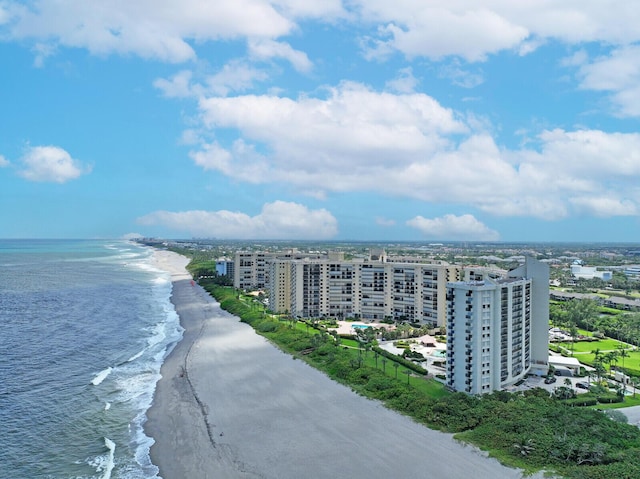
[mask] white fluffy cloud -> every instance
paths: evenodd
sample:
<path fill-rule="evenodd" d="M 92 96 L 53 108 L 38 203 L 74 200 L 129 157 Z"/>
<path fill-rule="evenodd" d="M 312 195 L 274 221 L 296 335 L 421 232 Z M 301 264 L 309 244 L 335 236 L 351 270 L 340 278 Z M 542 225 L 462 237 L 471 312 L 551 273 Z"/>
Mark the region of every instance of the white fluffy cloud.
<path fill-rule="evenodd" d="M 168 79 L 162 78 L 156 79 L 152 84 L 168 98 L 186 98 L 193 97 L 198 98 L 206 95 L 225 96 L 232 92 L 241 92 L 251 89 L 258 83 L 268 79 L 267 73 L 241 60 L 233 60 L 224 65 L 220 70 L 211 75 L 207 75 L 200 79 L 195 79 L 192 70 L 181 70 Z"/>
<path fill-rule="evenodd" d="M 254 59 L 263 60 L 268 60 L 276 58 L 283 58 L 290 62 L 297 71 L 302 72 L 308 72 L 312 69 L 313 65 L 305 53 L 294 49 L 287 43 L 266 39 L 255 40 L 251 39 L 249 43 L 249 53 Z"/>
<path fill-rule="evenodd" d="M 573 64 L 579 66 L 578 75 L 580 79 L 580 87 L 587 90 L 601 91 L 609 93 L 615 115 L 627 117 L 635 117 L 640 116 L 640 46 L 634 45 L 614 49 L 606 56 L 602 56 L 590 61 L 586 57 L 582 52 L 571 58 Z"/>
<path fill-rule="evenodd" d="M 200 100 L 202 128 L 214 133 L 219 128 L 236 131 L 239 138 L 227 145 L 218 142 L 204 143 L 190 154 L 196 163 L 206 169 L 218 171 L 237 180 L 255 183 L 287 183 L 301 190 L 312 190 L 315 197 L 323 197 L 327 192 L 362 191 L 383 193 L 437 203 L 466 204 L 495 215 L 508 216 L 530 216 L 552 220 L 590 211 L 609 216 L 634 214 L 640 204 L 640 192 L 635 186 L 640 173 L 640 134 L 607 133 L 599 130 L 545 130 L 524 149 L 512 150 L 501 148 L 473 117 L 466 117 L 442 106 L 425 94 L 392 94 L 376 92 L 356 83 L 344 83 L 330 90 L 325 98 L 302 97 L 297 100 L 272 96 L 211 97 Z"/>
<path fill-rule="evenodd" d="M 72 158 L 69 153 L 60 147 L 52 146 L 38 146 L 36 147 L 29 147 L 26 153 L 21 159 L 23 167 L 19 172 L 21 176 L 30 181 L 63 183 L 77 178 L 82 175 L 90 172 L 90 168 L 82 165 L 79 161 Z"/>
<path fill-rule="evenodd" d="M 9 166 L 10 162 L 2 155 L 0 155 L 0 168 Z"/>
<path fill-rule="evenodd" d="M 413 71 L 411 67 L 407 67 L 399 71 L 397 77 L 387 82 L 386 86 L 389 90 L 404 94 L 416 92 L 415 91 L 416 88 L 420 81 L 413 75 Z"/>
<path fill-rule="evenodd" d="M 218 39 L 263 39 L 250 47 L 257 53 L 286 58 L 304 72 L 310 65 L 306 55 L 277 40 L 297 30 L 301 22 L 311 19 L 329 22 L 339 19 L 372 28 L 375 33 L 365 41 L 370 55 L 399 51 L 407 57 L 423 56 L 433 59 L 456 56 L 472 61 L 482 61 L 489 55 L 505 50 L 526 54 L 549 38 L 572 44 L 598 41 L 613 45 L 625 45 L 640 40 L 640 33 L 634 20 L 640 16 L 640 3 L 627 0 L 567 0 L 563 1 L 455 0 L 399 0 L 391 3 L 386 0 L 355 0 L 348 2 L 337 0 L 238 0 L 231 2 L 210 2 L 203 0 L 161 0 L 115 1 L 99 0 L 88 3 L 83 0 L 36 0 L 28 4 L 14 0 L 6 0 L 0 8 L 0 25 L 6 24 L 9 37 L 87 49 L 96 54 L 131 54 L 173 62 L 180 62 L 195 58 L 194 44 Z"/>
<path fill-rule="evenodd" d="M 297 203 L 278 201 L 264 205 L 260 214 L 253 217 L 241 212 L 233 212 L 225 210 L 215 211 L 189 211 L 179 212 L 157 211 L 138 219 L 140 225 L 159 225 L 179 233 L 203 237 L 213 237 L 223 239 L 328 239 L 334 237 L 338 232 L 337 220 L 330 212 L 324 209 L 311 210 L 305 206 Z"/>
<path fill-rule="evenodd" d="M 134 2 L 126 0 L 99 0 L 88 3 L 83 0 L 37 0 L 26 5 L 21 2 L 8 0 L 0 12 L 0 21 L 8 25 L 9 36 L 16 39 L 33 39 L 71 47 L 85 48 L 95 54 L 133 54 L 146 58 L 153 58 L 170 62 L 182 62 L 197 57 L 192 43 L 223 39 L 252 38 L 277 38 L 292 33 L 298 19 L 319 18 L 333 19 L 344 15 L 339 0 L 307 0 L 303 2 L 295 0 L 235 0 L 231 2 L 212 2 L 201 0 L 185 0 L 178 2 L 171 0 L 138 0 Z M 303 54 L 293 51 L 283 53 L 300 64 L 304 64 Z"/>
<path fill-rule="evenodd" d="M 448 141 L 443 135 L 466 132 L 466 126 L 456 118 L 452 110 L 443 107 L 431 97 L 423 94 L 396 95 L 374 92 L 360 84 L 344 83 L 338 87 L 329 89 L 327 98 L 302 97 L 297 100 L 273 96 L 210 97 L 200 101 L 201 117 L 204 127 L 209 129 L 226 128 L 237 129 L 245 140 L 267 145 L 280 179 L 299 178 L 299 174 L 316 174 L 333 171 L 348 174 L 362 174 L 365 179 L 368 172 L 381 168 L 390 161 L 406 165 L 445 146 Z M 350 178 L 345 182 L 339 181 L 333 188 L 347 190 L 352 187 Z M 350 167 L 345 171 L 346 163 Z"/>
<path fill-rule="evenodd" d="M 600 196 L 590 195 L 592 196 L 575 197 L 570 199 L 570 201 L 580 213 L 587 215 L 599 217 L 622 216 L 636 216 L 639 212 L 639 208 L 637 202 L 613 196 Z"/>
<path fill-rule="evenodd" d="M 626 44 L 640 40 L 640 34 L 634 20 L 640 16 L 640 4 L 623 0 L 599 0 L 535 1 L 484 0 L 480 2 L 473 0 L 434 0 L 427 2 L 420 0 L 401 0 L 394 2 L 383 0 L 356 0 L 361 17 L 379 27 L 377 35 L 371 38 L 368 44 L 368 55 L 387 55 L 392 51 L 398 51 L 408 57 L 424 56 L 433 59 L 441 59 L 448 56 L 458 56 L 470 61 L 484 61 L 488 55 L 505 50 L 512 50 L 524 55 L 534 50 L 547 39 L 554 39 L 571 44 L 596 41 L 612 44 Z"/>
<path fill-rule="evenodd" d="M 467 214 L 459 216 L 449 214 L 442 217 L 430 219 L 419 216 L 407 221 L 407 225 L 420 231 L 425 238 L 437 240 L 466 240 L 489 241 L 496 241 L 500 238 L 498 232 L 491 229 L 476 219 L 473 215 Z"/>
<path fill-rule="evenodd" d="M 371 2 L 363 2 L 364 11 L 379 18 L 379 21 L 387 23 L 380 30 L 380 36 L 372 45 L 370 53 L 374 54 L 379 51 L 386 55 L 390 49 L 398 50 L 409 58 L 424 56 L 437 60 L 451 55 L 460 56 L 469 61 L 483 61 L 488 54 L 509 48 L 515 48 L 529 36 L 529 31 L 524 27 L 491 10 L 466 5 L 463 9 L 444 8 L 440 5 L 419 6 L 416 2 L 403 2 L 405 7 L 385 2 Z M 459 32 L 466 32 L 462 36 Z"/>
<path fill-rule="evenodd" d="M 233 40 L 246 41 L 248 59 L 254 61 L 286 60 L 299 72 L 309 73 L 314 65 L 306 52 L 295 48 L 285 38 L 301 31 L 302 25 L 310 20 L 331 24 L 338 20 L 358 29 L 365 58 L 385 57 L 397 52 L 408 58 L 424 57 L 434 60 L 450 59 L 470 62 L 485 61 L 489 56 L 505 51 L 526 55 L 549 41 L 558 41 L 568 45 L 581 45 L 592 42 L 610 46 L 613 52 L 584 66 L 580 73 L 583 88 L 609 92 L 617 114 L 624 116 L 640 116 L 640 88 L 638 84 L 638 46 L 640 35 L 635 19 L 640 17 L 640 3 L 626 0 L 568 0 L 564 1 L 454 0 L 401 0 L 394 2 L 383 0 L 238 0 L 231 2 L 208 2 L 204 0 L 185 0 L 179 3 L 172 0 L 99 0 L 88 3 L 84 0 L 35 0 L 26 4 L 17 0 L 5 0 L 0 8 L 0 25 L 3 38 L 31 42 L 35 57 L 34 64 L 41 67 L 45 59 L 63 47 L 82 48 L 99 55 L 133 55 L 176 63 L 197 59 L 197 47 L 209 42 Z M 267 78 L 265 72 L 234 63 L 210 78 L 210 85 L 202 84 L 206 91 L 219 95 L 242 91 Z M 476 86 L 484 80 L 482 72 L 454 65 L 441 68 L 441 75 L 466 88 Z M 175 77 L 173 88 L 161 79 L 157 85 L 169 95 L 185 95 L 184 77 Z M 412 84 L 412 77 L 391 80 L 388 87 L 407 93 Z M 608 76 L 613 82 L 601 82 Z"/>
<path fill-rule="evenodd" d="M 172 98 L 187 98 L 195 95 L 194 88 L 192 84 L 192 79 L 193 73 L 188 70 L 182 70 L 175 74 L 169 79 L 159 78 L 154 81 L 153 85 L 162 92 L 165 97 Z"/>

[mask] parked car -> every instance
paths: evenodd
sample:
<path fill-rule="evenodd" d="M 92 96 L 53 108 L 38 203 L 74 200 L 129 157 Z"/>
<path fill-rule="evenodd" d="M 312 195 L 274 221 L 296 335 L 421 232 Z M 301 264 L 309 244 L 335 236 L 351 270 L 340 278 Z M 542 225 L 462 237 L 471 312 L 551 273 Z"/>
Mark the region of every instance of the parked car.
<path fill-rule="evenodd" d="M 547 384 L 551 384 L 556 382 L 557 380 L 558 379 L 554 376 L 549 376 L 545 378 L 544 383 Z"/>
<path fill-rule="evenodd" d="M 574 385 L 578 388 L 582 389 L 589 390 L 589 384 L 588 384 L 584 382 L 578 382 Z"/>

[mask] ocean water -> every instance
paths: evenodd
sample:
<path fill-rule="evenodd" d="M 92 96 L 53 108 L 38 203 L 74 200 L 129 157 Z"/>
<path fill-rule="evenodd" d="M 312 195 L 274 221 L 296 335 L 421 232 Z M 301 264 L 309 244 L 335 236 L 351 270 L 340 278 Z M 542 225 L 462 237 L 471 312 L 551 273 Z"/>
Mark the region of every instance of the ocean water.
<path fill-rule="evenodd" d="M 149 460 L 149 447 L 154 441 L 144 434 L 143 426 L 164 358 L 183 334 L 177 315 L 170 301 L 171 287 L 169 274 L 153 268 L 150 249 L 122 241 L 90 241 L 0 240 L 0 479 L 115 478 L 138 479 L 157 478 L 158 469 Z"/>

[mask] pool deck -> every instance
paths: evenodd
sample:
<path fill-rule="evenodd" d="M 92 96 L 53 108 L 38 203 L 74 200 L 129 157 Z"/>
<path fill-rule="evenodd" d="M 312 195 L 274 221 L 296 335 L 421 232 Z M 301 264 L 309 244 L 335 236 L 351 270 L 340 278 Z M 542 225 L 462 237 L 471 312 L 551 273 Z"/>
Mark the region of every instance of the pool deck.
<path fill-rule="evenodd" d="M 430 374 L 443 374 L 445 370 L 440 367 L 434 366 L 432 362 L 444 359 L 444 353 L 446 350 L 446 344 L 437 342 L 433 337 L 427 335 L 422 337 L 405 339 L 411 342 L 411 349 L 424 355 L 427 360 L 423 365 L 428 370 Z M 338 321 L 338 328 L 336 330 L 338 334 L 354 334 L 353 326 L 356 325 L 370 326 L 376 328 L 383 327 L 389 329 L 395 329 L 395 325 L 380 323 L 369 323 L 365 321 L 357 321 L 353 322 L 347 321 Z M 379 346 L 389 352 L 400 355 L 402 354 L 403 349 L 394 346 L 394 340 L 389 341 L 380 341 Z M 424 344 L 432 344 L 435 346 L 427 346 Z"/>
<path fill-rule="evenodd" d="M 354 322 L 348 321 L 338 321 L 338 328 L 336 329 L 338 334 L 353 334 L 353 325 L 361 325 L 365 327 L 369 327 L 378 328 L 383 327 L 389 329 L 395 329 L 396 326 L 382 323 L 369 323 L 365 321 L 358 321 Z"/>

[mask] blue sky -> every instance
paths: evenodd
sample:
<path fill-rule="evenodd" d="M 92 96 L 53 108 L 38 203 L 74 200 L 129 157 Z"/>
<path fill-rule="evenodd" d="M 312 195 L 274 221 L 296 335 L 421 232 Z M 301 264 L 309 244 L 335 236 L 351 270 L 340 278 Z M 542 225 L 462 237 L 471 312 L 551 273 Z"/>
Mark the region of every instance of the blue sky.
<path fill-rule="evenodd" d="M 640 231 L 640 28 L 640 3 L 621 0 L 506 1 L 446 0 L 300 0 L 168 1 L 0 0 L 0 238 L 117 238 L 132 234 L 170 238 L 393 240 L 558 241 L 636 242 Z"/>

